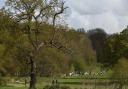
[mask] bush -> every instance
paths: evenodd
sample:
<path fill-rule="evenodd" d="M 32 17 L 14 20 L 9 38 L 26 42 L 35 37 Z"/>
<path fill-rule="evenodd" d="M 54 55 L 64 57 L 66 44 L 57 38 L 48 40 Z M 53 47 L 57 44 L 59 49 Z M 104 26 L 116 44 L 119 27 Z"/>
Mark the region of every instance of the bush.
<path fill-rule="evenodd" d="M 6 80 L 4 78 L 0 77 L 0 84 L 1 86 L 5 86 L 6 84 Z"/>
<path fill-rule="evenodd" d="M 68 86 L 61 86 L 61 88 L 59 89 L 72 89 Z"/>
<path fill-rule="evenodd" d="M 51 85 L 47 85 L 42 89 L 72 89 L 70 87 L 66 86 L 53 85 L 49 86 Z"/>

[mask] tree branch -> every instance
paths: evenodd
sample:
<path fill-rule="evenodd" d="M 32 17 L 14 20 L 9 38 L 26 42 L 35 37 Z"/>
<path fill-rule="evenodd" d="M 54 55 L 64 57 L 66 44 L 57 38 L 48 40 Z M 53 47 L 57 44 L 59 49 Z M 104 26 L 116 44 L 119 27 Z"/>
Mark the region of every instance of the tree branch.
<path fill-rule="evenodd" d="M 69 8 L 68 7 L 64 7 L 65 2 L 62 2 L 61 6 L 61 10 L 58 12 L 54 14 L 53 19 L 53 23 L 52 21 L 53 25 L 52 23 L 53 29 L 53 35 L 51 39 L 51 41 L 53 41 L 55 37 L 56 30 L 55 29 L 55 23 L 57 16 L 63 13 L 65 9 Z"/>

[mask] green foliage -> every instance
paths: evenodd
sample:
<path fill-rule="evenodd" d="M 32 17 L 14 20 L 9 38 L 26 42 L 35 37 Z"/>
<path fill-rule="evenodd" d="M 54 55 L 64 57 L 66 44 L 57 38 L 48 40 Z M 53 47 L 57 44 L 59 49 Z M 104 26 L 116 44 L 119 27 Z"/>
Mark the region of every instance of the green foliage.
<path fill-rule="evenodd" d="M 39 53 L 35 58 L 37 66 L 37 73 L 42 76 L 52 76 L 57 75 L 57 76 L 62 74 L 67 73 L 74 71 L 84 71 L 92 69 L 96 62 L 95 53 L 92 48 L 90 40 L 89 40 L 84 32 L 78 32 L 73 29 L 69 29 L 68 27 L 60 26 L 56 27 L 59 29 L 55 35 L 54 41 L 62 44 L 67 48 L 73 52 L 70 54 L 66 54 L 62 51 L 59 51 L 58 49 L 51 47 L 48 45 L 44 46 L 38 53 Z M 26 25 L 29 23 L 17 23 L 15 20 L 15 19 L 10 18 L 6 13 L 4 14 L 3 15 L 1 11 L 1 15 L 0 22 L 2 26 L 0 29 L 0 61 L 1 59 L 0 68 L 0 72 L 4 75 L 8 74 L 9 75 L 20 75 L 24 76 L 28 74 L 29 74 L 29 69 L 30 69 L 29 65 L 29 61 L 28 56 L 31 51 L 32 53 L 34 49 L 28 37 L 28 35 Z M 53 30 L 53 29 L 51 25 L 47 23 L 48 24 L 44 23 L 39 26 L 40 32 L 38 35 L 38 42 L 45 42 L 49 41 L 51 34 L 52 36 Z M 31 37 L 33 42 L 35 42 L 35 34 L 36 33 L 32 32 Z M 36 28 L 34 27 L 36 26 L 34 22 L 31 23 L 32 28 Z"/>
<path fill-rule="evenodd" d="M 109 65 L 113 65 L 117 63 L 118 61 L 119 60 L 124 57 L 124 58 L 128 58 L 128 53 L 127 55 L 128 51 L 128 35 L 126 31 L 128 30 L 127 28 L 124 30 L 119 34 L 114 34 L 110 36 L 107 40 L 107 44 L 105 52 L 106 52 L 105 59 L 106 64 Z"/>
<path fill-rule="evenodd" d="M 119 59 L 117 65 L 116 63 L 113 69 L 114 73 L 112 77 L 115 78 L 127 78 L 128 77 L 127 73 L 128 75 L 128 59 L 124 58 L 120 58 L 122 59 Z"/>
<path fill-rule="evenodd" d="M 1 74 L 0 77 L 0 86 L 5 86 L 7 82 L 5 78 L 2 78 Z"/>
<path fill-rule="evenodd" d="M 100 28 L 96 28 L 96 29 L 89 30 L 87 33 L 89 38 L 91 41 L 93 48 L 96 52 L 97 62 L 102 63 L 104 63 L 104 60 L 105 56 L 104 58 L 105 53 L 106 52 L 104 52 L 106 47 L 106 43 L 105 43 L 107 38 L 107 34 L 104 30 Z"/>

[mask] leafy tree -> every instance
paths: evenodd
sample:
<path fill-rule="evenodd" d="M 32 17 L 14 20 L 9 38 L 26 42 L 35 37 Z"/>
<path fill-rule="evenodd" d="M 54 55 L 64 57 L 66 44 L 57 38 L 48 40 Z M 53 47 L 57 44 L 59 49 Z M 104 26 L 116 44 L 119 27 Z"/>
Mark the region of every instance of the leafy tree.
<path fill-rule="evenodd" d="M 91 66 L 96 64 L 96 56 L 94 50 L 92 48 L 91 43 L 86 34 L 84 33 L 86 32 L 73 32 L 72 35 L 74 35 L 73 38 L 73 40 L 71 40 L 72 48 L 74 54 L 72 56 L 72 60 L 74 64 L 75 71 L 81 72 L 80 71 L 82 72 L 90 70 L 90 67 L 93 67 Z"/>
<path fill-rule="evenodd" d="M 54 47 L 58 49 L 64 50 L 64 51 L 66 50 L 62 48 L 64 47 L 62 46 L 56 42 L 54 38 L 56 30 L 55 25 L 57 24 L 55 23 L 56 19 L 59 15 L 63 13 L 66 8 L 64 6 L 64 2 L 59 0 L 39 0 L 7 0 L 6 5 L 7 5 L 6 8 L 8 8 L 9 12 L 10 18 L 13 18 L 16 22 L 19 27 L 17 30 L 15 26 L 16 31 L 20 33 L 15 40 L 15 47 L 19 48 L 17 49 L 23 49 L 21 50 L 26 51 L 28 52 L 27 56 L 30 66 L 30 85 L 29 89 L 35 89 L 36 87 L 36 62 L 35 62 L 39 53 L 40 53 L 40 49 L 41 51 L 43 47 L 49 46 Z M 42 32 L 41 25 L 45 23 L 49 23 L 51 22 L 52 24 L 52 28 L 53 32 L 51 33 L 53 33 L 49 40 L 44 40 L 41 38 Z M 20 27 L 21 24 L 24 24 L 23 27 Z M 52 19 L 52 22 L 51 21 Z"/>
<path fill-rule="evenodd" d="M 127 80 L 128 74 L 127 76 L 128 70 L 127 71 L 128 65 L 128 59 L 124 58 L 120 58 L 117 63 L 117 65 L 116 63 L 114 67 L 113 68 L 113 72 L 114 72 L 112 76 L 112 78 L 114 78 L 118 80 L 119 88 L 120 89 L 122 89 L 124 84 L 126 84 L 128 81 Z M 117 86 L 116 84 L 115 88 Z"/>
<path fill-rule="evenodd" d="M 102 63 L 104 62 L 104 51 L 105 49 L 104 48 L 106 47 L 106 43 L 105 43 L 107 38 L 107 34 L 103 29 L 97 28 L 95 29 L 89 30 L 87 33 L 90 40 L 91 40 L 93 48 L 96 52 L 97 60 L 97 62 Z"/>
<path fill-rule="evenodd" d="M 112 77 L 117 78 L 127 78 L 128 77 L 127 73 L 128 73 L 127 67 L 128 69 L 128 60 L 126 58 L 122 58 L 118 60 L 117 65 L 116 63 L 113 69 L 114 71 L 114 75 L 113 73 L 114 76 Z"/>
<path fill-rule="evenodd" d="M 106 61 L 105 61 L 107 65 L 110 65 L 108 66 L 113 65 L 117 63 L 119 59 L 124 58 L 122 57 L 128 58 L 127 51 L 128 53 L 128 43 L 127 45 L 128 41 L 127 28 L 125 29 L 119 34 L 114 34 L 109 37 L 106 42 L 107 42 L 106 51 L 105 49 L 106 53 L 105 58 Z"/>

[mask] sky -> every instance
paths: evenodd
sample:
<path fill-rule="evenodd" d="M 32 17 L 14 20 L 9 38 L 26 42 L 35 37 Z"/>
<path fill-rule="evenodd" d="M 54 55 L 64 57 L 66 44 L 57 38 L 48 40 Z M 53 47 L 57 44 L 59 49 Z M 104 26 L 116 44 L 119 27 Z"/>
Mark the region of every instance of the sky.
<path fill-rule="evenodd" d="M 70 12 L 69 14 L 68 21 L 67 21 L 70 26 L 77 28 L 84 28 L 86 30 L 96 28 L 102 28 L 108 33 L 113 33 L 120 32 L 125 28 L 127 27 L 128 23 L 128 0 L 65 0 L 68 2 L 66 3 L 69 7 L 68 13 L 69 12 Z"/>
<path fill-rule="evenodd" d="M 69 26 L 77 29 L 78 28 L 85 28 L 83 29 L 87 30 L 95 28 L 100 28 L 104 29 L 107 33 L 113 33 L 120 32 L 125 28 L 127 27 L 128 23 L 128 0 L 64 0 L 66 1 L 66 5 L 69 7 L 67 11 L 68 15 L 66 21 L 69 25 Z M 6 0 L 0 0 L 0 6 L 1 8 L 4 4 L 4 1 Z"/>
<path fill-rule="evenodd" d="M 1 8 L 4 4 L 5 0 L 0 0 L 0 6 Z"/>

